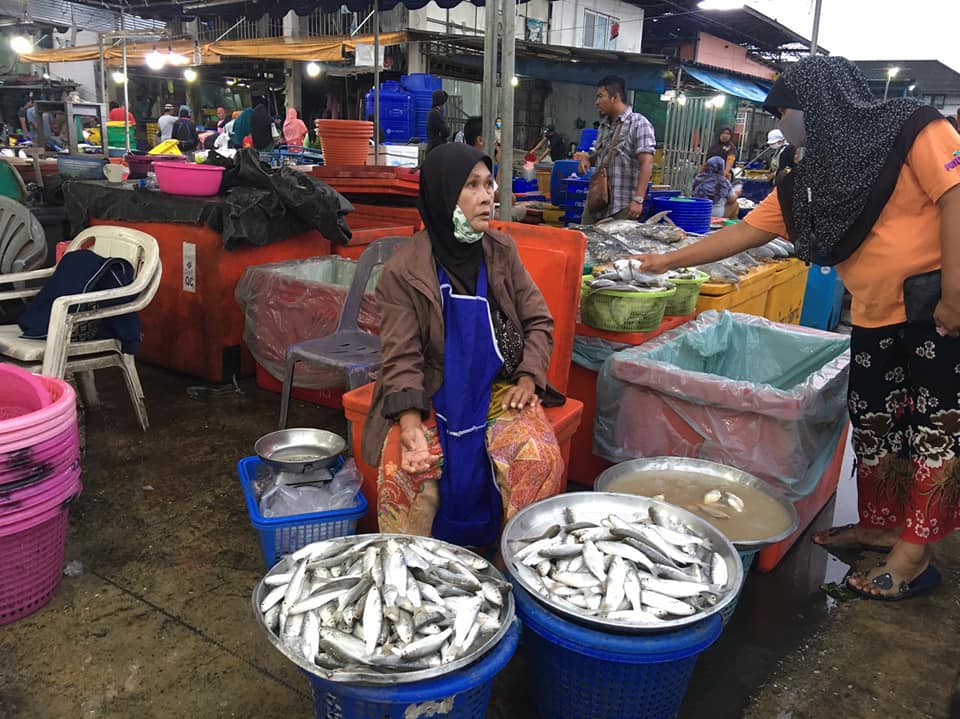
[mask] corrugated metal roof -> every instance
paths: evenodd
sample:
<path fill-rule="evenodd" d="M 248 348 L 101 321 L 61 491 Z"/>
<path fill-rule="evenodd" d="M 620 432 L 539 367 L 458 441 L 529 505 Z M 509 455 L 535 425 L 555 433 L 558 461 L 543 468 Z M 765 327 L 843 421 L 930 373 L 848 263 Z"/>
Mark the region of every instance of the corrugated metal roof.
<path fill-rule="evenodd" d="M 106 9 L 63 0 L 28 0 L 26 7 L 26 19 L 33 22 L 61 27 L 75 26 L 79 29 L 97 32 L 108 32 L 120 29 L 120 18 L 119 14 Z M 124 20 L 124 29 L 135 30 L 160 30 L 165 27 L 164 23 L 128 14 Z M 24 18 L 24 4 L 17 0 L 0 0 L 0 15 L 15 18 Z"/>

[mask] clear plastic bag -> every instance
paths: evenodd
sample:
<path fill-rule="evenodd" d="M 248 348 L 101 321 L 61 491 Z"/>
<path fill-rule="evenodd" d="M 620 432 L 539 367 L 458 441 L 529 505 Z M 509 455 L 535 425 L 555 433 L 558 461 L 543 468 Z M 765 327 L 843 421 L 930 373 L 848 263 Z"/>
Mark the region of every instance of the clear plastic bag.
<path fill-rule="evenodd" d="M 252 266 L 246 269 L 235 291 L 235 299 L 244 312 L 243 339 L 257 363 L 276 379 L 283 380 L 285 353 L 289 345 L 316 337 L 328 336 L 335 331 L 357 266 L 355 261 L 337 256 L 320 257 Z M 344 385 L 344 379 L 338 371 L 302 363 L 295 373 L 294 386 L 299 388 L 320 389 Z M 380 311 L 373 293 L 382 268 L 374 269 L 362 300 L 358 325 L 365 331 L 379 335 Z"/>
<path fill-rule="evenodd" d="M 356 503 L 356 496 L 360 490 L 362 478 L 354 458 L 346 460 L 340 469 L 330 481 L 314 484 L 295 485 L 275 484 L 264 492 L 260 499 L 260 512 L 263 517 L 269 518 L 353 508 Z"/>
<path fill-rule="evenodd" d="M 786 327 L 752 315 L 706 312 L 696 320 L 649 342 L 608 356 L 598 377 L 597 406 L 594 427 L 594 453 L 614 462 L 649 456 L 697 457 L 733 466 L 770 482 L 795 500 L 814 491 L 831 459 L 848 418 L 846 397 L 850 358 L 848 337 L 801 327 Z"/>

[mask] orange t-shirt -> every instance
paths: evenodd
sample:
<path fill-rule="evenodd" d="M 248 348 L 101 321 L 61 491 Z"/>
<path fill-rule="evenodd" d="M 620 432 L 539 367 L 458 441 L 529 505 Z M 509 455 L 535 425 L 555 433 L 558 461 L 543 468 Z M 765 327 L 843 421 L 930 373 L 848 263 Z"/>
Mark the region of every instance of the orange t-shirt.
<path fill-rule="evenodd" d="M 847 259 L 837 265 L 837 271 L 852 296 L 851 313 L 854 326 L 879 327 L 906 322 L 903 297 L 903 282 L 907 277 L 941 268 L 940 208 L 937 203 L 944 193 L 960 184 L 960 136 L 946 120 L 929 123 L 918 135 L 901 170 L 894 190 L 873 227 L 859 248 Z M 757 229 L 786 237 L 786 228 L 776 190 L 743 219 Z"/>

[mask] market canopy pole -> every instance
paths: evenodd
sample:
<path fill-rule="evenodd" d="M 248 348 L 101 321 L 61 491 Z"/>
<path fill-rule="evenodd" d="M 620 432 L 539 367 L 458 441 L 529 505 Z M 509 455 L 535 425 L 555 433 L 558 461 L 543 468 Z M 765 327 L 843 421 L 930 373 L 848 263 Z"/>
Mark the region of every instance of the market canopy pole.
<path fill-rule="evenodd" d="M 379 61 L 380 47 L 380 27 L 379 0 L 374 0 L 373 10 L 374 16 L 374 134 L 374 164 L 379 166 L 380 152 L 380 65 Z"/>
<path fill-rule="evenodd" d="M 812 35 L 810 47 L 810 54 L 814 56 L 817 55 L 818 45 L 818 40 L 822 1 L 823 0 L 815 0 L 815 2 Z"/>
<path fill-rule="evenodd" d="M 127 43 L 125 31 L 125 15 L 123 10 L 121 10 L 120 19 L 120 29 L 123 34 L 122 45 L 122 63 L 124 108 L 123 106 L 124 118 L 124 130 L 126 154 L 131 154 L 131 150 L 129 132 L 129 120 L 130 114 L 129 107 L 127 67 Z M 108 137 L 106 145 L 109 148 Z M 109 158 L 109 150 L 108 148 L 107 155 Z"/>
<path fill-rule="evenodd" d="M 495 128 L 496 108 L 497 102 L 496 85 L 497 31 L 498 9 L 496 0 L 486 0 L 485 7 L 485 30 L 483 60 L 483 81 L 481 111 L 482 119 L 482 132 L 484 139 L 484 149 L 487 155 L 496 161 L 495 149 L 496 145 Z"/>
<path fill-rule="evenodd" d="M 500 190 L 501 219 L 509 222 L 512 218 L 512 184 L 514 137 L 514 89 L 513 80 L 515 72 L 515 26 L 516 0 L 503 0 L 503 16 L 502 23 L 503 31 L 501 61 L 501 102 L 503 125 L 501 130 L 500 175 L 503 181 Z"/>

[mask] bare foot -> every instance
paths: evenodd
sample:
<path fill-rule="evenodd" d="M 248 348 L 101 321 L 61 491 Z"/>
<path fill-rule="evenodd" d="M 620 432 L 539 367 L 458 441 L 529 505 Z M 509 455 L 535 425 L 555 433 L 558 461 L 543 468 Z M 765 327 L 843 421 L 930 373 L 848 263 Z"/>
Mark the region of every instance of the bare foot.
<path fill-rule="evenodd" d="M 929 545 L 914 544 L 901 540 L 896 543 L 887 558 L 876 567 L 867 572 L 851 575 L 847 581 L 850 586 L 864 592 L 877 596 L 894 596 L 898 594 L 902 583 L 910 584 L 926 570 L 930 563 L 931 553 Z M 890 581 L 885 581 L 882 575 L 890 574 Z M 879 584 L 873 581 L 879 577 Z M 887 583 L 888 587 L 878 586 Z"/>
<path fill-rule="evenodd" d="M 850 524 L 850 525 L 834 527 L 816 533 L 811 537 L 814 543 L 823 546 L 860 545 L 882 547 L 893 547 L 899 539 L 901 533 L 901 529 L 876 529 Z"/>

